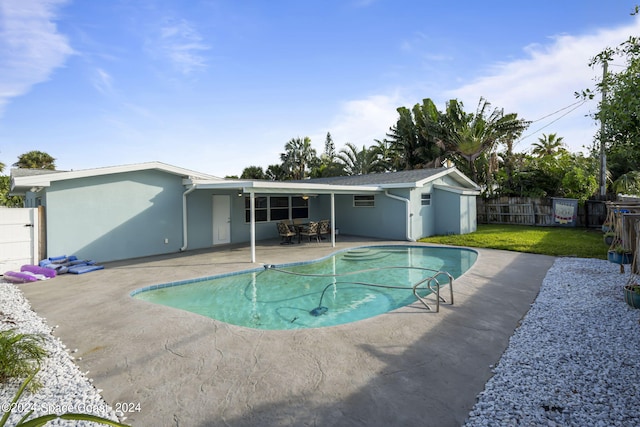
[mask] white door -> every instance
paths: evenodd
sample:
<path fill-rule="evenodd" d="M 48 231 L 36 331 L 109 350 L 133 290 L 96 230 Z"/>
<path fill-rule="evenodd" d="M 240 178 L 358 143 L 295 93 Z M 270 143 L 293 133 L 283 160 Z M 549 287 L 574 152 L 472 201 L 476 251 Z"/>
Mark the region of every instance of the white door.
<path fill-rule="evenodd" d="M 231 206 L 230 201 L 230 196 L 226 195 L 213 195 L 213 245 L 230 243 L 231 220 L 230 215 Z"/>
<path fill-rule="evenodd" d="M 22 265 L 27 264 L 36 264 L 40 260 L 36 260 L 38 244 L 38 212 L 37 208 L 0 208 L 0 274 L 12 270 L 19 270 Z"/>

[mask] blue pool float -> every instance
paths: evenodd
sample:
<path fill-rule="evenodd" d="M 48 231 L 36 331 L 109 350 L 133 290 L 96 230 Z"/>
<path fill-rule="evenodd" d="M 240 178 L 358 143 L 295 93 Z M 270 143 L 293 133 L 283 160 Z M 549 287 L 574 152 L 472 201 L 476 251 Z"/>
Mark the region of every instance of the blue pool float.
<path fill-rule="evenodd" d="M 82 274 L 87 273 L 93 271 L 104 269 L 104 266 L 92 264 L 90 265 L 77 265 L 72 267 L 68 269 L 68 272 L 72 274 Z"/>
<path fill-rule="evenodd" d="M 72 273 L 73 274 L 80 274 L 102 269 L 105 267 L 103 266 L 97 266 L 96 261 L 80 259 L 74 255 L 70 256 L 62 255 L 64 256 L 50 257 L 39 262 L 39 266 L 42 267 L 52 269 L 58 274 Z"/>

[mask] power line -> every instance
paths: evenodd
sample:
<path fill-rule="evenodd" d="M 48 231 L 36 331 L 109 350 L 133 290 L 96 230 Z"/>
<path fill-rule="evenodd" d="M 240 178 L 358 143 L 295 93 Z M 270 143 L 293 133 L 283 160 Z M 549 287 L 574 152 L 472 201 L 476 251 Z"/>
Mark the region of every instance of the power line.
<path fill-rule="evenodd" d="M 587 101 L 583 100 L 579 100 L 575 102 L 552 113 L 546 115 L 536 120 L 534 120 L 530 123 L 534 123 L 542 120 L 546 118 L 554 115 L 573 106 L 577 104 L 581 104 Z"/>
<path fill-rule="evenodd" d="M 514 145 L 515 145 L 527 138 L 535 134 L 553 124 L 577 109 L 587 102 L 586 100 L 582 100 L 574 103 L 555 112 L 554 112 L 532 122 L 533 123 L 537 122 L 549 117 L 569 108 L 572 108 L 565 113 L 554 120 L 545 125 L 526 135 L 519 139 Z"/>

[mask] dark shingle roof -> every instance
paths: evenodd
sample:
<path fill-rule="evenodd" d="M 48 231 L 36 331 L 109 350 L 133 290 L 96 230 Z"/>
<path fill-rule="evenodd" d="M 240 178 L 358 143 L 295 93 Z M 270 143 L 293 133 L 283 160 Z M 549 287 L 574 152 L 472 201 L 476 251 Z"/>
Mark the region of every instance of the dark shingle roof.
<path fill-rule="evenodd" d="M 338 185 L 374 185 L 397 184 L 414 183 L 418 182 L 442 172 L 445 168 L 434 168 L 432 169 L 420 169 L 405 171 L 383 173 L 379 173 L 363 175 L 320 178 L 306 180 L 303 182 L 312 183 Z"/>
<path fill-rule="evenodd" d="M 31 176 L 49 174 L 65 172 L 68 171 L 57 170 L 41 169 L 19 168 L 13 168 L 10 170 L 10 174 L 12 177 L 16 177 Z"/>

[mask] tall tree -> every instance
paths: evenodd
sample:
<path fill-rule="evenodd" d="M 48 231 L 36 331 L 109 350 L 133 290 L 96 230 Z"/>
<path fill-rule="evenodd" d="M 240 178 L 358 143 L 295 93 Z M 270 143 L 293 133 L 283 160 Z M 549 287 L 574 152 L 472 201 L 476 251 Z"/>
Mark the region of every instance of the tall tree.
<path fill-rule="evenodd" d="M 640 195 L 640 171 L 631 171 L 619 176 L 612 184 L 612 189 L 616 194 L 635 195 Z"/>
<path fill-rule="evenodd" d="M 312 148 L 310 137 L 305 137 L 302 139 L 298 137 L 290 140 L 285 146 L 285 152 L 280 155 L 284 168 L 290 172 L 291 179 L 300 180 L 307 177 L 307 173 L 310 168 L 317 160 L 316 150 Z"/>
<path fill-rule="evenodd" d="M 393 165 L 394 168 L 407 170 L 434 166 L 439 163 L 440 157 L 444 152 L 440 130 L 441 114 L 431 99 L 424 99 L 422 104 L 417 104 L 410 110 L 404 106 L 397 109 L 400 116 L 396 124 L 392 127 L 387 135 L 393 151 L 398 154 L 394 157 L 397 163 Z"/>
<path fill-rule="evenodd" d="M 418 157 L 417 151 L 418 145 L 418 130 L 413 119 L 411 111 L 405 107 L 398 107 L 399 117 L 396 124 L 390 128 L 390 131 L 387 136 L 392 145 L 394 151 L 398 153 L 396 159 L 397 163 L 393 166 L 400 170 L 410 170 L 415 168 L 421 163 Z"/>
<path fill-rule="evenodd" d="M 55 159 L 50 155 L 44 152 L 34 150 L 23 154 L 18 157 L 18 162 L 12 165 L 20 168 L 35 169 L 40 169 L 55 170 Z"/>
<path fill-rule="evenodd" d="M 563 141 L 563 137 L 557 137 L 557 133 L 552 133 L 548 135 L 544 134 L 543 133 L 543 137 L 538 138 L 538 142 L 532 144 L 532 154 L 538 157 L 549 156 L 555 156 L 560 153 L 567 151 L 564 145 Z"/>
<path fill-rule="evenodd" d="M 418 145 L 416 149 L 416 153 L 421 160 L 421 167 L 434 167 L 439 165 L 445 149 L 442 130 L 442 122 L 443 116 L 431 99 L 428 98 L 423 100 L 422 105 L 416 104 L 413 109 L 413 114 L 418 132 Z"/>
<path fill-rule="evenodd" d="M 640 98 L 638 94 L 640 90 L 640 37 L 630 36 L 627 40 L 613 48 L 607 47 L 590 61 L 589 65 L 605 67 L 614 60 L 616 64 L 626 63 L 622 67 L 609 68 L 597 85 L 595 91 L 603 95 L 599 103 L 594 118 L 602 125 L 602 132 L 597 135 L 596 139 L 606 152 L 607 166 L 614 181 L 619 177 L 631 171 L 640 170 Z M 580 93 L 576 93 L 577 97 L 593 98 L 596 94 L 588 89 Z M 637 5 L 632 15 L 637 15 L 639 10 Z"/>
<path fill-rule="evenodd" d="M 325 156 L 328 161 L 328 162 L 332 162 L 334 159 L 336 154 L 335 151 L 335 145 L 331 135 L 328 131 L 326 137 L 325 142 L 325 146 L 323 156 L 324 158 Z"/>
<path fill-rule="evenodd" d="M 288 171 L 280 164 L 274 164 L 268 166 L 267 170 L 265 171 L 265 175 L 266 179 L 273 181 L 282 181 L 290 179 L 290 175 Z"/>
<path fill-rule="evenodd" d="M 324 151 L 315 167 L 312 167 L 310 173 L 310 177 L 314 178 L 339 176 L 344 175 L 343 167 L 342 164 L 336 161 L 335 145 L 330 133 L 327 132 Z"/>
<path fill-rule="evenodd" d="M 395 171 L 398 163 L 398 152 L 394 150 L 391 142 L 387 140 L 380 140 L 374 139 L 375 144 L 370 147 L 378 158 L 381 165 L 385 171 Z"/>
<path fill-rule="evenodd" d="M 502 109 L 491 109 L 491 104 L 481 97 L 475 113 L 466 113 L 463 108 L 463 103 L 453 99 L 447 103 L 446 111 L 443 117 L 441 125 L 442 138 L 447 151 L 464 160 L 463 169 L 473 180 L 477 180 L 478 176 L 475 161 L 484 153 L 489 153 L 502 141 L 508 139 L 514 139 L 522 133 L 528 126 L 529 122 L 517 118 L 517 114 L 513 113 L 505 115 Z"/>
<path fill-rule="evenodd" d="M 0 206 L 13 207 L 23 207 L 23 196 L 10 196 L 10 185 L 11 185 L 9 176 L 0 176 Z"/>
<path fill-rule="evenodd" d="M 353 143 L 346 143 L 344 148 L 341 149 L 337 157 L 344 164 L 344 169 L 347 175 L 360 175 L 384 171 L 384 165 L 380 158 L 379 158 L 375 149 L 369 149 L 364 145 L 360 151 Z"/>
<path fill-rule="evenodd" d="M 261 166 L 250 166 L 245 168 L 244 169 L 240 178 L 243 179 L 256 179 L 261 180 L 266 178 L 266 176 Z"/>

